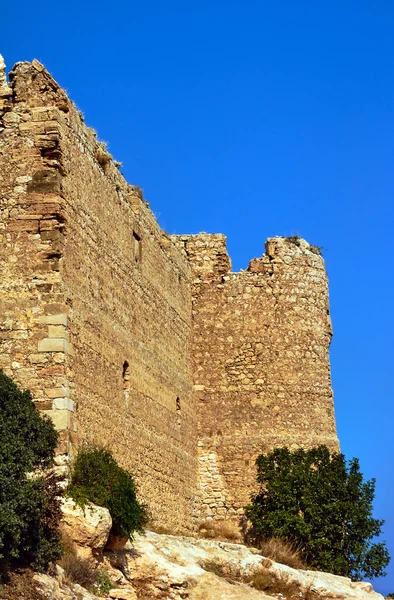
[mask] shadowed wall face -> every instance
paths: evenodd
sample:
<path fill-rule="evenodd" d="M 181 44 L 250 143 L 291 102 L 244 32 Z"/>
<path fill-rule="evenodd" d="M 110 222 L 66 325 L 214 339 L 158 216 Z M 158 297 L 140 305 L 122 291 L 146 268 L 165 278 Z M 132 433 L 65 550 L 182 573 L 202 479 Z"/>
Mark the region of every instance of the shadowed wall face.
<path fill-rule="evenodd" d="M 259 453 L 280 446 L 295 448 L 326 444 L 333 449 L 338 450 L 330 375 L 329 348 L 332 333 L 329 312 L 327 279 L 323 260 L 318 250 L 299 238 L 274 238 L 267 241 L 265 256 L 252 260 L 247 271 L 231 274 L 224 236 L 200 235 L 180 238 L 194 271 L 193 330 L 193 372 L 195 393 L 198 404 L 200 477 L 204 496 L 203 503 L 206 516 L 220 517 L 226 514 L 241 514 L 254 486 L 254 462 Z"/>

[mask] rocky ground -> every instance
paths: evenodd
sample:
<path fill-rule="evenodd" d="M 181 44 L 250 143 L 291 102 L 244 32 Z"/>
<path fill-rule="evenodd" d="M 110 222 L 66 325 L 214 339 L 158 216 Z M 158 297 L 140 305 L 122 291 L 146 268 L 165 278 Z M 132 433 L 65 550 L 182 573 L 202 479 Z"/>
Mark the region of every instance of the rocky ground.
<path fill-rule="evenodd" d="M 148 531 L 143 535 L 137 535 L 132 544 L 128 541 L 122 550 L 116 549 L 121 540 L 113 540 L 110 535 L 112 522 L 108 509 L 92 506 L 83 510 L 69 499 L 63 501 L 62 530 L 65 550 L 61 564 L 54 567 L 51 574 L 38 574 L 27 570 L 11 574 L 11 583 L 0 587 L 0 600 L 96 600 L 104 598 L 115 600 L 259 600 L 274 598 L 281 600 L 383 600 L 382 596 L 374 592 L 370 583 L 352 582 L 347 578 L 319 572 L 291 568 L 265 557 L 256 549 L 239 544 L 214 540 L 160 534 Z M 101 574 L 101 588 L 98 582 L 97 573 Z"/>
<path fill-rule="evenodd" d="M 262 600 L 270 598 L 287 599 L 303 598 L 307 600 L 325 599 L 382 600 L 382 596 L 374 592 L 369 583 L 355 583 L 346 578 L 313 571 L 296 570 L 264 558 L 256 550 L 237 544 L 159 534 L 148 532 L 143 536 L 137 536 L 133 544 L 127 544 L 124 550 L 119 552 L 104 552 L 102 564 L 111 576 L 113 587 L 108 594 L 108 598 L 123 600 L 146 600 L 150 599 L 171 600 Z M 34 574 L 34 580 L 44 597 L 51 600 L 94 600 L 98 597 L 77 585 L 68 582 L 59 566 L 56 577 Z"/>

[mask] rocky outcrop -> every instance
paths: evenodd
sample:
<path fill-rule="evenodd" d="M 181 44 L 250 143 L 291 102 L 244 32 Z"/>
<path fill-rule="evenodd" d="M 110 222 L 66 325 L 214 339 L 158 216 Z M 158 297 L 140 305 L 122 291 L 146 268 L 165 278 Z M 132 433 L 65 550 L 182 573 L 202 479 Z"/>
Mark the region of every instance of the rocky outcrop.
<path fill-rule="evenodd" d="M 236 544 L 207 540 L 156 534 L 148 531 L 145 536 L 137 536 L 133 544 L 128 543 L 122 552 L 105 552 L 100 568 L 106 568 L 114 585 L 105 598 L 113 600 L 268 600 L 273 598 L 283 600 L 383 600 L 382 596 L 373 591 L 371 584 L 364 582 L 353 582 L 348 578 L 315 571 L 297 570 L 275 562 L 263 556 L 255 549 Z M 57 574 L 55 578 L 44 575 L 36 575 L 35 579 L 42 594 L 49 600 L 96 600 L 96 596 L 69 581 L 61 568 L 57 566 Z"/>
<path fill-rule="evenodd" d="M 61 527 L 63 535 L 72 540 L 75 546 L 78 555 L 84 558 L 95 558 L 99 556 L 107 542 L 112 525 L 112 519 L 108 509 L 91 504 L 86 505 L 84 509 L 79 506 L 70 498 L 65 498 L 62 502 L 62 512 L 63 514 Z"/>
<path fill-rule="evenodd" d="M 362 582 L 354 583 L 350 579 L 316 571 L 298 570 L 274 562 L 264 557 L 255 549 L 243 545 L 191 538 L 161 535 L 149 532 L 144 536 L 138 536 L 132 546 L 126 546 L 127 550 L 124 554 L 124 559 L 127 566 L 127 577 L 135 584 L 135 588 L 142 591 L 141 598 L 160 598 L 163 590 L 170 599 L 211 600 L 227 599 L 248 600 L 275 597 L 289 598 L 293 597 L 317 599 L 381 600 L 382 596 L 374 592 L 370 584 Z M 267 585 L 267 590 L 255 589 L 253 585 L 260 587 Z M 108 554 L 107 559 L 112 560 Z"/>

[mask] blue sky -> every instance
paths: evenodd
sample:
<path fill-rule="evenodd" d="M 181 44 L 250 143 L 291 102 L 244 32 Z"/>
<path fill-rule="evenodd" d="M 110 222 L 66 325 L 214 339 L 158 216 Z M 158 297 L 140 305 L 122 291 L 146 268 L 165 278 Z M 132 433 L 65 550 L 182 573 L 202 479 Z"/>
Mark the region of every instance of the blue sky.
<path fill-rule="evenodd" d="M 329 275 L 334 337 L 331 350 L 332 372 L 339 435 L 345 455 L 359 457 L 365 477 L 377 477 L 376 516 L 386 519 L 384 536 L 394 557 L 394 523 L 392 465 L 394 461 L 393 426 L 393 306 L 394 78 L 394 3 L 390 0 L 228 1 L 183 2 L 179 0 L 105 3 L 100 0 L 62 3 L 19 1 L 17 9 L 9 2 L 3 6 L 0 48 L 10 69 L 14 61 L 38 59 L 43 62 L 84 113 L 88 125 L 95 127 L 117 160 L 123 161 L 123 172 L 130 183 L 140 184 L 163 228 L 172 233 L 208 231 L 226 233 L 234 270 L 245 268 L 251 258 L 262 254 L 267 236 L 299 234 L 313 244 L 323 246 Z M 374 582 L 381 593 L 394 592 L 394 560 L 387 579 Z"/>

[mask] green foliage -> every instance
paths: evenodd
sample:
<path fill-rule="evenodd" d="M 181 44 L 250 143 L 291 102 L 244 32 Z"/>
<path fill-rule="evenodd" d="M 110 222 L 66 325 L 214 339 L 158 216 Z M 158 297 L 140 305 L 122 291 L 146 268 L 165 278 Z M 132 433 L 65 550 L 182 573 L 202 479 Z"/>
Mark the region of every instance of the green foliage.
<path fill-rule="evenodd" d="M 101 596 L 107 596 L 113 585 L 112 581 L 108 573 L 104 569 L 100 569 L 96 571 L 95 582 L 92 587 L 92 592 Z"/>
<path fill-rule="evenodd" d="M 0 370 L 0 578 L 5 578 L 10 564 L 19 563 L 29 564 L 38 569 L 43 569 L 60 555 L 60 535 L 58 529 L 60 514 L 60 506 L 58 480 L 53 476 L 43 474 L 43 470 L 49 467 L 52 463 L 58 436 L 49 417 L 41 417 L 34 405 L 29 391 L 23 392 Z"/>
<path fill-rule="evenodd" d="M 260 455 L 257 459 L 257 480 L 261 487 L 259 493 L 252 498 L 252 503 L 244 510 L 252 525 L 249 536 L 256 541 L 263 540 L 276 536 L 298 544 L 303 550 L 304 559 L 311 567 L 356 579 L 382 576 L 390 559 L 385 543 L 372 543 L 373 538 L 379 535 L 384 521 L 372 518 L 372 503 L 374 498 L 375 480 L 364 481 L 357 459 L 352 459 L 348 465 L 343 454 L 331 454 L 325 445 L 308 451 L 300 450 L 292 452 L 285 448 L 277 449 L 267 455 Z"/>
<path fill-rule="evenodd" d="M 147 520 L 147 512 L 145 506 L 140 504 L 136 496 L 136 485 L 131 473 L 121 468 L 108 450 L 98 447 L 87 446 L 80 450 L 74 463 L 69 486 L 67 492 L 77 503 L 83 507 L 89 502 L 108 508 L 113 521 L 112 534 L 131 538 L 134 531 L 142 532 Z"/>

